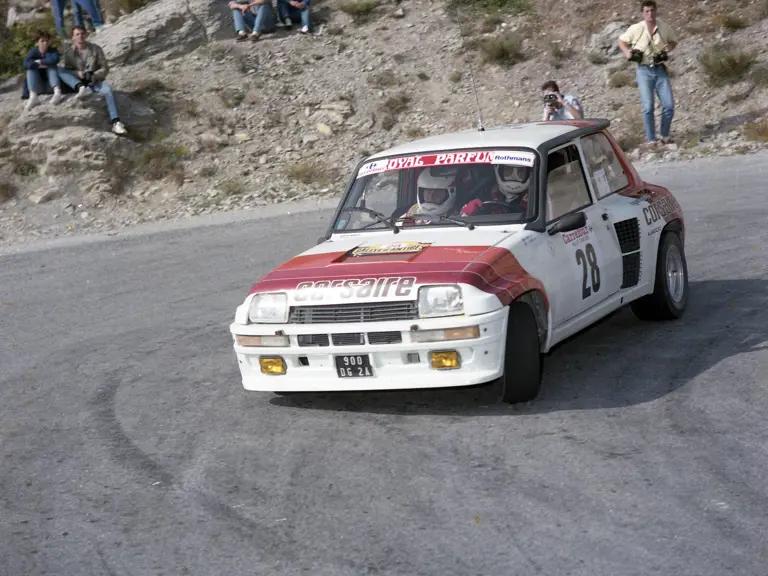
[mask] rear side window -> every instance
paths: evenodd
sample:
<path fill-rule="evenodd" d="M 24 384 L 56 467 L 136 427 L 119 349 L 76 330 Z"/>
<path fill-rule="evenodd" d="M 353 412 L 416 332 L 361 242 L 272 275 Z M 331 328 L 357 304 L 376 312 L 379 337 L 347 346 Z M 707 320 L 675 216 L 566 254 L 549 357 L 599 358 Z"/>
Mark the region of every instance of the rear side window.
<path fill-rule="evenodd" d="M 574 143 L 550 153 L 548 157 L 547 198 L 548 222 L 555 220 L 566 214 L 576 211 L 590 205 L 591 201 L 578 149 Z"/>
<path fill-rule="evenodd" d="M 581 138 L 582 148 L 586 162 L 587 174 L 598 197 L 602 198 L 627 186 L 629 181 L 616 154 L 606 136 L 600 132 Z"/>

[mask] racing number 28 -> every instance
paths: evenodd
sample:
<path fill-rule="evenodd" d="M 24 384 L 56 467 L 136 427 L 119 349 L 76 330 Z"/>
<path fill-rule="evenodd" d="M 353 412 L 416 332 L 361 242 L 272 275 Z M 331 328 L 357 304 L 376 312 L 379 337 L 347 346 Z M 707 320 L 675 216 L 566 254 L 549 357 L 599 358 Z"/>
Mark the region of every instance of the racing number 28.
<path fill-rule="evenodd" d="M 597 259 L 596 253 L 592 244 L 587 243 L 584 250 L 580 248 L 576 250 L 576 261 L 582 268 L 583 273 L 582 294 L 582 299 L 587 299 L 593 292 L 598 292 L 600 288 L 600 270 Z M 591 287 L 589 282 L 591 279 Z"/>

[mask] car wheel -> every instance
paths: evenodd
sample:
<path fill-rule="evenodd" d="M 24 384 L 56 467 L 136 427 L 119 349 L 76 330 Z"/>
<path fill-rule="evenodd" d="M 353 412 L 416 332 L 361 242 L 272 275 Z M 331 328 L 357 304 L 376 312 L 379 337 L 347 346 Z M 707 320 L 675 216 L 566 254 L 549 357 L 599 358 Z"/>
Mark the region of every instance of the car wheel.
<path fill-rule="evenodd" d="M 668 320 L 680 318 L 684 313 L 688 298 L 688 278 L 687 263 L 682 244 L 677 234 L 670 232 L 665 232 L 661 237 L 656 266 L 656 274 L 654 290 L 651 294 L 643 297 L 631 303 L 632 312 L 641 320 Z"/>
<path fill-rule="evenodd" d="M 533 311 L 530 306 L 522 302 L 513 302 L 509 307 L 509 314 L 506 338 L 504 365 L 504 372 L 501 378 L 501 388 L 500 401 L 511 404 L 529 401 L 535 399 L 539 393 L 542 379 L 543 357 L 540 350 L 537 323 Z"/>

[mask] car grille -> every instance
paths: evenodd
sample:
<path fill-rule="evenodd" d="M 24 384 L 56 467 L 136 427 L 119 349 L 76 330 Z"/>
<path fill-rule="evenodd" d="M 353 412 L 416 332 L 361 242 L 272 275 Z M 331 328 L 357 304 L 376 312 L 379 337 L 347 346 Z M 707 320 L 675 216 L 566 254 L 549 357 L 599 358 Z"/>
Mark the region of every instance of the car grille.
<path fill-rule="evenodd" d="M 318 306 L 304 306 L 292 307 L 289 316 L 289 323 L 302 324 L 319 324 L 373 322 L 410 320 L 418 318 L 417 304 L 414 300 L 408 302 L 391 302 Z"/>

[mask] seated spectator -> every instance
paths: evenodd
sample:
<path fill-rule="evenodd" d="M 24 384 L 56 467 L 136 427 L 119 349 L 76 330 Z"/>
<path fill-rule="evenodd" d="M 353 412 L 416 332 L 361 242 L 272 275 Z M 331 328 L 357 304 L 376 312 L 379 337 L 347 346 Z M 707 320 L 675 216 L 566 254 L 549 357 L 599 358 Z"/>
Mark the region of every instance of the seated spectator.
<path fill-rule="evenodd" d="M 229 2 L 228 7 L 232 10 L 234 25 L 237 34 L 236 41 L 242 41 L 248 38 L 253 41 L 258 40 L 261 34 L 275 32 L 277 20 L 272 5 L 271 0 L 234 0 Z M 249 37 L 246 30 L 251 30 Z"/>
<path fill-rule="evenodd" d="M 293 25 L 293 19 L 300 20 L 302 24 L 301 33 L 307 34 L 310 29 L 310 0 L 297 1 L 295 0 L 277 0 L 277 6 L 280 18 L 286 28 L 291 29 Z"/>
<path fill-rule="evenodd" d="M 26 82 L 25 89 L 29 89 L 29 99 L 24 110 L 29 110 L 35 106 L 40 94 L 48 93 L 52 89 L 54 93 L 50 104 L 56 105 L 62 98 L 61 83 L 57 68 L 60 58 L 57 48 L 49 46 L 50 42 L 50 35 L 45 31 L 38 31 L 36 46 L 27 55 L 24 62 L 24 67 L 26 71 Z"/>
<path fill-rule="evenodd" d="M 112 131 L 117 134 L 126 134 L 127 130 L 120 120 L 114 95 L 110 87 L 105 81 L 108 71 L 108 65 L 103 51 L 100 46 L 86 41 L 87 33 L 83 26 L 73 26 L 73 41 L 65 50 L 63 54 L 63 66 L 59 68 L 59 76 L 64 83 L 77 91 L 76 98 L 80 99 L 92 92 L 98 92 L 104 96 L 112 124 Z"/>

